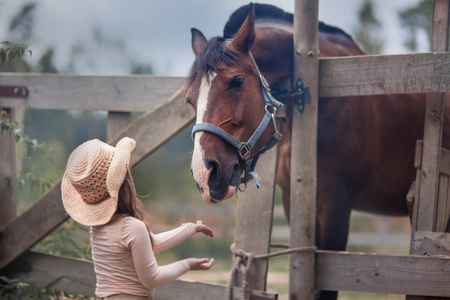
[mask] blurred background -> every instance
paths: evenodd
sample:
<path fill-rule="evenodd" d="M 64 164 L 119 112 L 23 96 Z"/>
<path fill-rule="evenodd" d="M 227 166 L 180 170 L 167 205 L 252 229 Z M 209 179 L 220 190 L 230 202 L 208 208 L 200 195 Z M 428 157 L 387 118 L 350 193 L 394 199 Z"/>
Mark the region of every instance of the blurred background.
<path fill-rule="evenodd" d="M 249 2 L 240 0 L 197 0 L 181 1 L 134 0 L 128 1 L 110 0 L 0 1 L 0 41 L 28 44 L 31 53 L 0 67 L 0 72 L 24 72 L 65 73 L 84 75 L 106 75 L 150 74 L 169 76 L 187 76 L 194 57 L 191 48 L 190 27 L 198 28 L 208 38 L 222 34 L 222 29 L 232 11 Z M 216 206 L 206 205 L 200 198 L 189 170 L 192 142 L 190 138 L 190 128 L 188 128 L 132 170 L 136 187 L 151 217 L 151 228 L 155 233 L 166 230 L 188 221 L 201 220 L 214 229 L 216 236 L 213 240 L 197 237 L 171 250 L 158 255 L 159 264 L 165 264 L 178 259 L 194 256 L 216 258 L 216 264 L 210 272 L 188 273 L 185 278 L 226 284 L 231 266 L 231 253 L 228 246 L 233 242 L 237 197 Z M 319 0 L 319 20 L 344 29 L 370 54 L 393 54 L 429 51 L 432 0 L 347 0 L 343 1 Z M 23 132 L 48 147 L 36 151 L 28 158 L 23 147 L 19 147 L 22 158 L 19 175 L 18 210 L 23 212 L 61 179 L 68 156 L 73 149 L 84 141 L 94 138 L 106 140 L 106 111 L 65 111 L 24 109 Z M 409 253 L 409 220 L 405 218 L 391 218 L 355 213 L 352 217 L 348 251 L 388 253 Z M 89 237 L 86 229 L 69 220 L 51 235 L 37 245 L 33 250 L 58 255 L 90 259 Z M 288 291 L 287 256 L 271 260 L 269 268 L 269 290 L 285 295 Z M 280 194 L 277 189 L 274 219 L 273 242 L 287 242 L 289 232 L 281 205 Z M 360 299 L 387 299 L 397 296 L 341 293 L 341 298 Z M 290 12 L 294 10 L 294 0 L 263 1 Z"/>

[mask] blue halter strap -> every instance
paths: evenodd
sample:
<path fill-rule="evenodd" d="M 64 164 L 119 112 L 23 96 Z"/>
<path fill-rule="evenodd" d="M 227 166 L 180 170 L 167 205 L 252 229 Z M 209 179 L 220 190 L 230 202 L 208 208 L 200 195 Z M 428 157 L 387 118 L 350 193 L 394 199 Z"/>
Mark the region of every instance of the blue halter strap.
<path fill-rule="evenodd" d="M 260 71 L 251 53 L 249 52 L 251 58 L 258 73 L 261 84 L 261 89 L 265 104 L 265 115 L 257 128 L 248 140 L 245 142 L 240 141 L 224 130 L 214 125 L 207 123 L 200 123 L 193 126 L 192 133 L 192 140 L 194 137 L 195 133 L 200 131 L 211 133 L 219 137 L 237 149 L 238 154 L 245 164 L 245 173 L 241 180 L 239 190 L 244 191 L 248 182 L 253 179 L 258 189 L 260 186 L 258 174 L 254 170 L 259 156 L 271 148 L 279 142 L 283 135 L 278 130 L 276 123 L 276 114 L 279 107 L 285 106 L 271 95 L 270 88 L 266 80 Z M 272 121 L 274 129 L 274 133 L 270 142 L 256 153 L 252 160 L 250 157 L 250 152 L 271 121 Z"/>

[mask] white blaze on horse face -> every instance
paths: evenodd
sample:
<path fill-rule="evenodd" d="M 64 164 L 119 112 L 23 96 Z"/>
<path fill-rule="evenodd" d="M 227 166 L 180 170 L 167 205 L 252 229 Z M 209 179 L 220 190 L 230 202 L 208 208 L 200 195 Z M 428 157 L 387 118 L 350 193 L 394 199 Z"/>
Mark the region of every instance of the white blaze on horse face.
<path fill-rule="evenodd" d="M 204 132 L 196 132 L 194 139 L 194 148 L 191 166 L 194 178 L 197 183 L 202 191 L 202 196 L 204 201 L 209 203 L 210 197 L 209 188 L 208 183 L 211 171 L 206 168 L 204 161 L 204 151 L 200 143 L 200 139 L 203 133 Z M 208 97 L 212 82 L 217 75 L 218 74 L 214 73 L 207 77 L 202 78 L 200 86 L 198 99 L 197 104 L 197 113 L 196 124 L 204 123 L 203 119 L 208 105 Z"/>

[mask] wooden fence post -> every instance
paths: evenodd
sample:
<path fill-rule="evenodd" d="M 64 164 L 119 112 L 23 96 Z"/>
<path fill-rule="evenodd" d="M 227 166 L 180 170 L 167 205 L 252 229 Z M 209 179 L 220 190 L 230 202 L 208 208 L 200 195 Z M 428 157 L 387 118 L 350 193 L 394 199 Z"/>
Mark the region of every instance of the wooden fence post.
<path fill-rule="evenodd" d="M 239 200 L 236 219 L 235 238 L 235 243 L 236 249 L 241 249 L 247 252 L 251 252 L 255 255 L 265 254 L 269 253 L 269 248 L 271 236 L 275 186 L 276 171 L 278 147 L 274 147 L 266 153 L 262 155 L 256 167 L 256 170 L 260 177 L 261 186 L 258 190 L 253 182 L 249 182 L 246 191 L 239 194 Z M 254 290 L 265 291 L 267 278 L 268 264 L 268 259 L 259 259 L 253 261 L 247 275 L 248 288 Z M 234 280 L 234 286 L 241 286 L 237 283 L 242 279 Z"/>
<path fill-rule="evenodd" d="M 315 246 L 315 233 L 317 185 L 317 147 L 318 81 L 318 58 L 319 54 L 318 43 L 318 0 L 296 0 L 295 4 L 294 25 L 294 72 L 293 83 L 295 88 L 297 82 L 301 79 L 304 86 L 309 88 L 309 95 L 302 114 L 294 105 L 293 109 L 292 134 L 291 181 L 290 234 L 290 248 Z M 289 299 L 314 299 L 315 277 L 315 252 L 299 252 L 290 255 L 289 290 Z"/>
<path fill-rule="evenodd" d="M 17 165 L 16 148 L 16 144 L 14 136 L 14 133 L 4 132 L 0 137 L 0 215 L 0 229 L 16 216 L 16 199 L 15 195 L 16 191 Z M 5 118 L 9 119 L 12 122 L 17 120 L 17 109 L 3 109 L 7 112 Z"/>
<path fill-rule="evenodd" d="M 431 232 L 436 230 L 437 206 L 441 145 L 443 125 L 445 101 L 445 93 L 431 93 L 427 95 L 427 100 L 425 117 L 424 138 L 422 156 L 421 172 L 418 195 L 418 199 L 415 199 L 412 227 L 412 234 L 410 252 L 415 255 L 414 250 L 415 231 L 424 231 Z M 433 4 L 432 39 L 431 52 L 444 52 L 448 51 L 449 36 L 449 30 L 450 0 L 435 0 Z M 411 300 L 430 299 L 426 297 L 415 297 L 407 296 L 406 298 Z"/>
<path fill-rule="evenodd" d="M 445 93 L 432 93 L 427 95 L 427 102 L 425 120 L 422 166 L 422 175 L 419 193 L 419 201 L 417 202 L 418 216 L 415 226 L 415 230 L 424 231 L 434 231 L 436 222 L 436 208 L 437 190 L 439 175 L 439 157 L 441 146 L 445 98 Z M 445 52 L 448 48 L 448 30 L 449 4 L 449 0 L 435 0 L 434 4 L 432 44 L 432 52 Z"/>

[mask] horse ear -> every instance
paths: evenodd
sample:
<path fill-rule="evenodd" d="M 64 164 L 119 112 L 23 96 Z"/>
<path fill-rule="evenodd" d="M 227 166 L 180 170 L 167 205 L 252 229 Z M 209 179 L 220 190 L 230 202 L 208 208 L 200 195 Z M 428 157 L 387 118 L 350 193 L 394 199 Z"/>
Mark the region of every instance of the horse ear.
<path fill-rule="evenodd" d="M 254 24 L 255 14 L 254 7 L 253 3 L 250 2 L 248 15 L 235 36 L 232 42 L 232 45 L 236 50 L 246 52 L 249 50 L 254 41 L 255 37 L 255 31 Z"/>
<path fill-rule="evenodd" d="M 199 30 L 195 28 L 191 28 L 192 40 L 192 47 L 194 52 L 197 57 L 200 52 L 201 52 L 205 45 L 206 45 L 207 41 L 205 37 Z"/>

